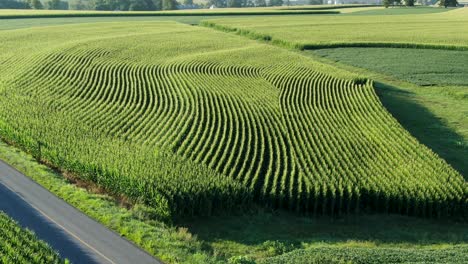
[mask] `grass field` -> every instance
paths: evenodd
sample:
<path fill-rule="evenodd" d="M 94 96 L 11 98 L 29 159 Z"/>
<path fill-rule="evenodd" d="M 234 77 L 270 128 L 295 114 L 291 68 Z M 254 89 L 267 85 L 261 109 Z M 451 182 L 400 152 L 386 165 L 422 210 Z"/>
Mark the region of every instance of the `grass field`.
<path fill-rule="evenodd" d="M 447 12 L 431 14 L 409 15 L 389 15 L 361 16 L 356 15 L 348 16 L 325 16 L 315 17 L 311 16 L 307 19 L 288 16 L 273 18 L 266 17 L 262 19 L 251 20 L 247 17 L 231 19 L 211 19 L 204 21 L 204 25 L 226 31 L 233 32 L 256 39 L 267 40 L 275 44 L 285 47 L 301 49 L 310 49 L 340 47 L 410 47 L 452 49 L 468 49 L 468 31 L 467 27 L 460 26 L 468 21 L 467 8 L 460 8 Z"/>
<path fill-rule="evenodd" d="M 28 230 L 23 229 L 14 221 L 1 211 L 0 212 L 0 263 L 37 263 L 50 264 L 67 263 L 61 259 L 59 255 L 44 242 L 38 239 L 33 233 Z"/>
<path fill-rule="evenodd" d="M 386 74 L 423 86 L 447 85 L 468 86 L 468 70 L 465 65 L 468 60 L 468 51 L 462 51 L 422 49 L 372 48 L 339 48 L 337 49 L 331 49 L 315 50 L 316 54 L 338 62 L 372 70 Z"/>

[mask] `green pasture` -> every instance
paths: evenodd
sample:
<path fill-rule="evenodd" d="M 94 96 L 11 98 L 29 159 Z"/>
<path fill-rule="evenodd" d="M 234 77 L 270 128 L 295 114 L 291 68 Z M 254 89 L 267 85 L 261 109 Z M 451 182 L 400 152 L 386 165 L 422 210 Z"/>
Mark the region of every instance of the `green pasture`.
<path fill-rule="evenodd" d="M 414 83 L 421 86 L 449 85 L 468 86 L 468 71 L 467 67 L 468 57 L 468 51 L 462 51 L 425 49 L 372 48 L 339 48 L 335 49 L 325 49 L 313 51 L 319 55 L 334 61 L 372 70 L 393 76 L 399 79 Z"/>

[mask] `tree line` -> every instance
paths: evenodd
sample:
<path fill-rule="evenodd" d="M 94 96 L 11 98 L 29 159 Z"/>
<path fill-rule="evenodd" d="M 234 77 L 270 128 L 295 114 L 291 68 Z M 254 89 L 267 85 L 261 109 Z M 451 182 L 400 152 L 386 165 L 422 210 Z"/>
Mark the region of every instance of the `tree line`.
<path fill-rule="evenodd" d="M 113 11 L 117 10 L 122 11 L 147 11 L 170 10 L 176 9 L 181 5 L 187 8 L 207 7 L 214 6 L 219 8 L 228 7 L 257 7 L 276 6 L 289 5 L 289 0 L 209 0 L 205 5 L 201 4 L 194 4 L 193 0 L 182 0 L 178 3 L 177 0 L 68 0 L 70 1 L 59 0 L 0 0 L 0 9 L 32 9 L 79 10 L 102 10 Z M 316 1 L 321 3 L 321 0 L 309 0 L 312 2 Z"/>
<path fill-rule="evenodd" d="M 209 0 L 208 3 L 209 6 L 224 7 L 256 7 L 277 6 L 281 6 L 285 4 L 288 5 L 289 1 L 290 0 L 268 0 L 270 1 L 262 0 Z"/>
<path fill-rule="evenodd" d="M 382 4 L 387 8 L 390 6 L 399 6 L 403 5 L 408 6 L 410 7 L 415 6 L 415 0 L 383 0 Z M 438 1 L 434 1 L 432 4 L 438 3 L 440 5 L 438 6 L 451 7 L 455 7 L 458 5 L 458 1 L 456 0 L 440 0 Z"/>
<path fill-rule="evenodd" d="M 41 9 L 62 10 L 66 10 L 70 9 L 75 10 L 102 10 L 113 11 L 117 10 L 124 11 L 146 11 L 169 10 L 177 9 L 179 3 L 175 0 L 72 0 L 68 1 L 58 0 L 50 0 L 46 1 L 36 0 L 0 0 L 0 9 Z"/>

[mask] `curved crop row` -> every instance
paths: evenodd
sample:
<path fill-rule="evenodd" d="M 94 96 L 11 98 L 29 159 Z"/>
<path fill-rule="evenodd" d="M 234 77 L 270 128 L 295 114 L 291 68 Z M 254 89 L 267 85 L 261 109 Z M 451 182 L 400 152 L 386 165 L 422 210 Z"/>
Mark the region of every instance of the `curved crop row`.
<path fill-rule="evenodd" d="M 46 264 L 53 263 L 65 263 L 56 252 L 45 243 L 37 238 L 34 234 L 27 230 L 22 229 L 20 226 L 0 210 L 0 263 L 42 263 Z"/>
<path fill-rule="evenodd" d="M 115 33 L 114 37 L 96 35 L 88 41 L 80 40 L 31 54 L 29 68 L 23 60 L 10 60 L 11 52 L 0 58 L 12 67 L 22 68 L 17 75 L 0 76 L 4 86 L 0 90 L 0 133 L 2 137 L 27 149 L 40 159 L 99 184 L 108 190 L 151 205 L 164 217 L 205 214 L 246 209 L 253 201 L 274 208 L 284 208 L 312 214 L 340 214 L 365 210 L 435 217 L 465 215 L 467 210 L 467 186 L 462 176 L 410 135 L 387 113 L 375 94 L 371 83 L 354 82 L 355 76 L 341 78 L 345 73 L 327 74 L 328 68 L 303 57 L 278 49 L 203 29 L 174 24 L 173 32 L 156 28 L 146 34 L 127 36 L 125 27 L 101 24 L 101 28 Z M 62 27 L 77 34 L 91 26 Z M 5 40 L 7 44 L 28 33 L 19 31 Z"/>

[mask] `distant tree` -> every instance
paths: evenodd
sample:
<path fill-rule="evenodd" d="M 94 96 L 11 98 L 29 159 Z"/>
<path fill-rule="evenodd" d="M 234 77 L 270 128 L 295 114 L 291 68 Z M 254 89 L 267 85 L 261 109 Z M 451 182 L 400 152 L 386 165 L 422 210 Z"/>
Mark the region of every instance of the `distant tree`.
<path fill-rule="evenodd" d="M 14 0 L 0 0 L 0 9 L 31 9 L 31 6 L 29 2 L 21 2 Z"/>
<path fill-rule="evenodd" d="M 243 2 L 243 6 L 248 7 L 254 7 L 255 5 L 254 0 L 244 0 Z"/>
<path fill-rule="evenodd" d="M 440 0 L 439 2 L 439 6 L 444 6 L 445 8 L 450 7 L 456 7 L 458 5 L 458 1 L 456 0 Z"/>
<path fill-rule="evenodd" d="M 191 6 L 193 5 L 193 0 L 184 0 L 183 3 L 184 5 Z"/>
<path fill-rule="evenodd" d="M 51 1 L 47 2 L 47 8 L 51 10 L 68 10 L 68 2 L 57 0 L 49 0 Z"/>
<path fill-rule="evenodd" d="M 145 11 L 155 11 L 156 9 L 155 1 L 154 3 L 153 0 L 145 0 L 146 4 L 146 8 Z"/>
<path fill-rule="evenodd" d="M 283 4 L 283 0 L 270 0 L 269 3 L 270 6 L 282 6 Z"/>
<path fill-rule="evenodd" d="M 162 0 L 152 0 L 154 8 L 154 10 L 162 10 Z"/>
<path fill-rule="evenodd" d="M 311 5 L 319 5 L 323 4 L 322 0 L 308 0 L 308 4 Z"/>
<path fill-rule="evenodd" d="M 44 7 L 41 1 L 39 0 L 30 0 L 29 3 L 30 7 L 33 9 L 43 9 Z"/>
<path fill-rule="evenodd" d="M 255 6 L 260 7 L 264 7 L 268 4 L 266 4 L 266 0 L 254 0 L 254 2 Z"/>
<path fill-rule="evenodd" d="M 89 6 L 82 0 L 72 0 L 74 1 L 69 1 L 69 9 L 74 10 L 85 10 L 89 8 Z"/>
<path fill-rule="evenodd" d="M 242 5 L 242 0 L 227 0 L 226 5 L 227 3 L 227 7 L 241 7 Z"/>
<path fill-rule="evenodd" d="M 108 4 L 105 0 L 93 0 L 91 4 L 91 9 L 96 10 L 110 10 L 110 8 Z"/>
<path fill-rule="evenodd" d="M 130 8 L 131 1 L 129 0 L 119 0 L 116 4 L 116 6 L 114 6 L 114 10 L 118 10 L 116 9 L 123 11 L 128 11 Z"/>
<path fill-rule="evenodd" d="M 219 8 L 220 7 L 226 7 L 227 3 L 227 1 L 225 0 L 209 0 L 208 3 L 209 6 L 215 5 L 214 6 Z"/>
<path fill-rule="evenodd" d="M 177 6 L 178 4 L 176 0 L 162 0 L 162 10 L 173 10 L 177 9 Z"/>
<path fill-rule="evenodd" d="M 129 10 L 132 11 L 143 11 L 148 9 L 148 8 L 147 4 L 145 0 L 132 0 L 130 1 Z"/>
<path fill-rule="evenodd" d="M 393 5 L 401 5 L 402 4 L 402 0 L 393 0 Z"/>
<path fill-rule="evenodd" d="M 385 8 L 388 8 L 390 5 L 390 0 L 383 0 L 382 4 L 383 4 Z"/>
<path fill-rule="evenodd" d="M 414 6 L 415 2 L 415 0 L 405 0 L 405 4 L 406 6 L 410 6 L 410 7 Z"/>

